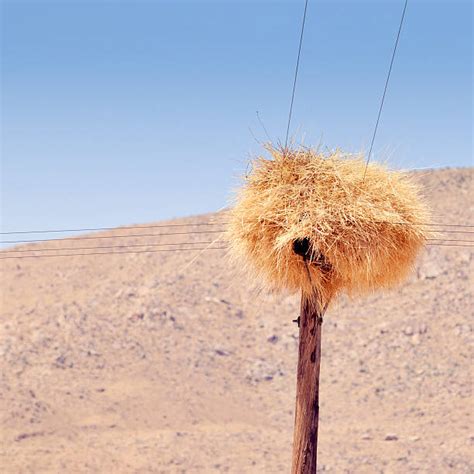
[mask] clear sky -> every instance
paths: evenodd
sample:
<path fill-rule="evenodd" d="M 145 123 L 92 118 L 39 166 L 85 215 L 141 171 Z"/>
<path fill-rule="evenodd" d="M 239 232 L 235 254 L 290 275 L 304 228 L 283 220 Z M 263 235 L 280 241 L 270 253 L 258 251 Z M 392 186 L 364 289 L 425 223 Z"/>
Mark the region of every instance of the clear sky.
<path fill-rule="evenodd" d="M 144 222 L 217 210 L 226 204 L 249 157 L 261 151 L 249 128 L 259 140 L 267 140 L 256 116 L 257 109 L 272 139 L 283 141 L 304 1 L 87 1 L 2 1 L 2 231 L 71 226 L 103 226 Z M 375 148 L 375 159 L 386 160 L 396 168 L 472 166 L 472 7 L 470 1 L 432 1 L 410 0 Z M 292 133 L 298 141 L 357 151 L 368 148 L 404 0 L 382 1 L 332 1 L 310 0 L 294 112 Z"/>

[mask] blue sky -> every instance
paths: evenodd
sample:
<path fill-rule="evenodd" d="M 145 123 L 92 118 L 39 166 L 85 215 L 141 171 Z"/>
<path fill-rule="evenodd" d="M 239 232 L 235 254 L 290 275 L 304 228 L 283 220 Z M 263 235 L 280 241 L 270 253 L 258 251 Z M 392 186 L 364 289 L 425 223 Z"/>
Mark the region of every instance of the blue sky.
<path fill-rule="evenodd" d="M 146 222 L 216 210 L 226 204 L 249 157 L 261 151 L 249 130 L 259 139 L 267 140 L 256 116 L 257 109 L 272 139 L 284 139 L 293 72 L 304 1 L 232 1 L 129 1 L 28 2 L 2 1 L 2 230 L 113 225 Z M 375 147 L 375 159 L 387 160 L 395 168 L 472 166 L 472 9 L 470 1 L 410 1 Z M 368 147 L 404 1 L 332 1 L 310 0 L 291 132 L 298 141 L 358 151 Z"/>

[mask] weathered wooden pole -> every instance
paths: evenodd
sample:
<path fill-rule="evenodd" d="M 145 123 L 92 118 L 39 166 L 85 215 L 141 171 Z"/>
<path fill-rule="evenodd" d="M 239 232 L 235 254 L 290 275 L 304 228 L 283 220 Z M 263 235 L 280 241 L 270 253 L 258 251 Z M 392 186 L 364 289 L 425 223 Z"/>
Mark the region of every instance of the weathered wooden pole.
<path fill-rule="evenodd" d="M 299 320 L 299 352 L 297 374 L 296 404 L 293 449 L 292 474 L 315 474 L 317 467 L 317 449 L 319 414 L 319 388 L 321 345 L 321 331 L 324 313 L 326 308 L 322 307 L 316 295 L 308 295 L 302 294 L 301 301 L 301 308 Z"/>

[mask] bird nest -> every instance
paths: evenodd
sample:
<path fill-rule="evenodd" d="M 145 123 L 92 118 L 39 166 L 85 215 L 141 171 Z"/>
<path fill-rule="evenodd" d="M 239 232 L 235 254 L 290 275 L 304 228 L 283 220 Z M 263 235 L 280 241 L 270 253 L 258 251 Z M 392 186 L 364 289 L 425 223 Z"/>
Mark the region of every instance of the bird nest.
<path fill-rule="evenodd" d="M 407 173 L 390 171 L 380 164 L 372 163 L 367 167 L 361 156 L 345 155 L 338 151 L 324 154 L 311 149 L 284 150 L 268 147 L 271 159 L 260 157 L 254 160 L 252 170 L 237 196 L 235 205 L 230 212 L 228 235 L 233 255 L 243 261 L 260 280 L 277 289 L 300 290 L 307 294 L 316 295 L 321 302 L 327 302 L 339 292 L 360 293 L 383 287 L 389 287 L 401 281 L 410 270 L 428 235 L 426 224 L 429 216 L 417 186 Z"/>

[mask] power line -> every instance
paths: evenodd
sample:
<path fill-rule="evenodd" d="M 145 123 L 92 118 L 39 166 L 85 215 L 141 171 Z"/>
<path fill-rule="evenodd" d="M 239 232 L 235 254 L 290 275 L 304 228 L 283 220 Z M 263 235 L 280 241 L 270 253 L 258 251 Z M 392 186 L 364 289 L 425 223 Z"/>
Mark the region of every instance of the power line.
<path fill-rule="evenodd" d="M 180 227 L 205 226 L 227 226 L 230 222 L 209 222 L 205 223 L 164 224 L 152 225 L 135 225 L 116 227 L 92 227 L 84 228 L 62 229 L 36 229 L 32 230 L 10 231 L 0 232 L 0 235 L 29 234 L 38 234 L 78 232 L 109 231 L 107 230 L 118 231 L 128 229 L 150 229 L 157 228 Z M 396 225 L 408 225 L 434 227 L 445 227 L 474 228 L 474 224 L 457 224 L 435 223 L 412 223 L 381 221 L 373 221 L 377 223 L 384 223 Z M 458 232 L 456 231 L 452 231 L 442 230 L 445 232 Z M 468 231 L 458 231 L 464 233 Z M 194 233 L 193 231 L 189 231 L 189 233 Z M 8 241 L 3 243 L 9 243 Z"/>
<path fill-rule="evenodd" d="M 224 234 L 226 230 L 210 230 L 208 231 L 196 231 L 176 232 L 152 234 L 137 234 L 119 235 L 97 236 L 64 237 L 60 238 L 36 239 L 29 239 L 7 240 L 1 241 L 2 244 L 34 243 L 43 242 L 68 241 L 87 240 L 125 238 L 159 237 L 163 237 L 181 235 L 188 235 L 211 234 L 219 233 Z M 431 229 L 432 232 L 440 234 L 450 234 L 454 233 L 459 234 L 474 234 L 474 231 L 468 230 L 439 230 Z M 413 225 L 426 225 L 424 224 L 393 223 L 392 223 L 386 222 L 390 224 L 401 225 Z M 470 225 L 465 227 L 471 227 Z"/>
<path fill-rule="evenodd" d="M 403 25 L 408 2 L 408 0 L 405 0 L 405 2 L 394 47 L 393 50 L 389 68 L 388 71 L 382 96 L 375 125 L 370 147 L 367 159 L 367 161 L 364 173 L 364 181 L 366 174 L 367 170 L 370 160 L 378 128 L 388 86 L 389 83 L 393 65 L 397 50 L 400 36 Z"/>
<path fill-rule="evenodd" d="M 153 234 L 139 234 L 119 235 L 105 236 L 101 236 L 69 237 L 61 238 L 41 239 L 19 240 L 5 240 L 0 242 L 4 244 L 45 242 L 53 241 L 76 240 L 84 240 L 107 239 L 121 238 L 152 237 L 172 236 L 179 235 L 186 235 L 224 233 L 224 230 L 210 230 L 208 231 L 178 232 L 165 233 Z"/>
<path fill-rule="evenodd" d="M 135 244 L 116 245 L 108 246 L 101 246 L 79 247 L 37 248 L 32 249 L 6 250 L 6 252 L 11 253 L 26 253 L 48 251 L 50 252 L 57 251 L 91 250 L 102 249 L 127 248 L 152 247 L 174 246 L 187 245 L 203 245 L 217 243 L 223 243 L 218 241 L 200 241 L 196 242 L 189 242 L 167 243 L 157 243 Z"/>
<path fill-rule="evenodd" d="M 203 245 L 217 243 L 226 243 L 225 240 L 218 241 L 217 239 L 213 241 L 181 242 L 161 242 L 155 243 L 151 242 L 142 244 L 129 244 L 105 246 L 74 247 L 59 247 L 20 249 L 5 249 L 6 252 L 18 253 L 37 252 L 42 251 L 75 250 L 102 249 L 125 248 L 147 247 L 154 246 L 168 246 L 191 245 Z M 447 239 L 439 237 L 441 238 L 426 238 L 427 241 L 456 242 L 465 242 L 474 244 L 474 240 L 456 239 Z"/>
<path fill-rule="evenodd" d="M 207 231 L 198 231 L 176 232 L 152 234 L 136 234 L 120 235 L 98 236 L 63 237 L 63 238 L 32 239 L 5 240 L 0 242 L 2 244 L 18 244 L 25 243 L 23 244 L 45 242 L 70 241 L 91 240 L 95 240 L 99 239 L 102 240 L 120 238 L 131 238 L 154 237 L 162 237 L 182 235 L 214 234 L 219 233 L 224 234 L 226 230 L 211 230 Z M 466 230 L 467 231 L 455 230 L 439 230 L 431 229 L 432 232 L 440 234 L 474 234 L 474 231 Z M 401 225 L 418 225 L 416 224 L 398 223 Z M 471 227 L 470 225 L 465 227 Z"/>
<path fill-rule="evenodd" d="M 307 12 L 308 0 L 305 0 L 305 3 L 303 16 L 300 35 L 298 51 L 295 69 L 293 85 L 289 111 L 288 118 L 285 143 L 285 149 L 287 148 L 290 126 L 292 115 L 294 101 L 296 89 L 297 79 L 299 68 L 301 52 L 302 46 Z"/>
<path fill-rule="evenodd" d="M 69 254 L 47 255 L 32 255 L 10 256 L 4 256 L 0 257 L 0 260 L 5 259 L 12 259 L 35 258 L 42 258 L 65 257 L 85 256 L 94 255 L 109 255 L 132 254 L 148 253 L 167 252 L 196 251 L 213 250 L 226 250 L 226 247 L 206 247 L 202 248 L 194 248 L 172 249 L 164 249 L 136 251 L 105 252 L 97 252 L 81 253 Z"/>
<path fill-rule="evenodd" d="M 4 252 L 13 253 L 49 252 L 60 251 L 94 250 L 107 249 L 119 249 L 147 247 L 166 247 L 171 246 L 194 245 L 223 244 L 227 242 L 224 240 L 216 240 L 212 241 L 181 242 L 151 242 L 140 244 L 104 245 L 106 246 L 68 247 L 55 247 L 45 248 L 40 247 L 38 248 L 5 250 Z M 440 238 L 427 238 L 426 241 L 443 242 L 474 243 L 474 240 L 454 239 L 449 239 L 438 237 Z"/>
<path fill-rule="evenodd" d="M 437 233 L 474 233 L 474 231 L 470 231 L 452 230 L 442 229 L 436 230 L 436 226 L 437 227 L 444 227 L 467 228 L 474 228 L 474 225 L 468 224 L 453 224 L 431 223 L 420 223 L 400 222 L 382 221 L 375 220 L 371 221 L 365 221 L 365 223 L 371 222 L 377 224 L 384 224 L 405 226 L 424 227 L 435 227 L 435 228 L 429 229 L 429 231 Z"/>
<path fill-rule="evenodd" d="M 97 255 L 139 254 L 144 253 L 169 252 L 191 251 L 220 250 L 228 250 L 228 247 L 202 247 L 185 248 L 144 250 L 134 251 L 130 251 L 126 250 L 117 252 L 98 252 L 74 253 L 51 255 L 39 254 L 41 255 L 10 255 L 11 253 L 18 252 L 34 253 L 40 251 L 64 251 L 83 250 L 87 249 L 94 250 L 119 248 L 124 249 L 145 246 L 151 247 L 165 245 L 175 245 L 173 244 L 146 244 L 142 245 L 107 246 L 76 248 L 39 249 L 35 250 L 5 251 L 0 259 L 31 258 L 66 257 Z M 427 246 L 437 246 L 460 247 L 474 248 L 474 241 L 450 240 L 428 243 Z M 225 242 L 209 242 L 209 244 L 222 244 Z M 193 243 L 182 243 L 177 245 L 188 245 Z M 199 242 L 199 244 L 204 244 L 208 242 Z"/>
<path fill-rule="evenodd" d="M 177 223 L 153 225 L 135 225 L 115 227 L 94 227 L 84 228 L 62 229 L 51 229 L 47 230 L 43 229 L 37 230 L 30 230 L 14 231 L 0 232 L 0 235 L 22 234 L 45 233 L 58 233 L 75 232 L 98 231 L 114 230 L 131 229 L 141 229 L 162 228 L 175 227 L 198 226 L 202 226 L 223 225 L 222 223 L 216 222 L 207 222 L 205 223 Z"/>

